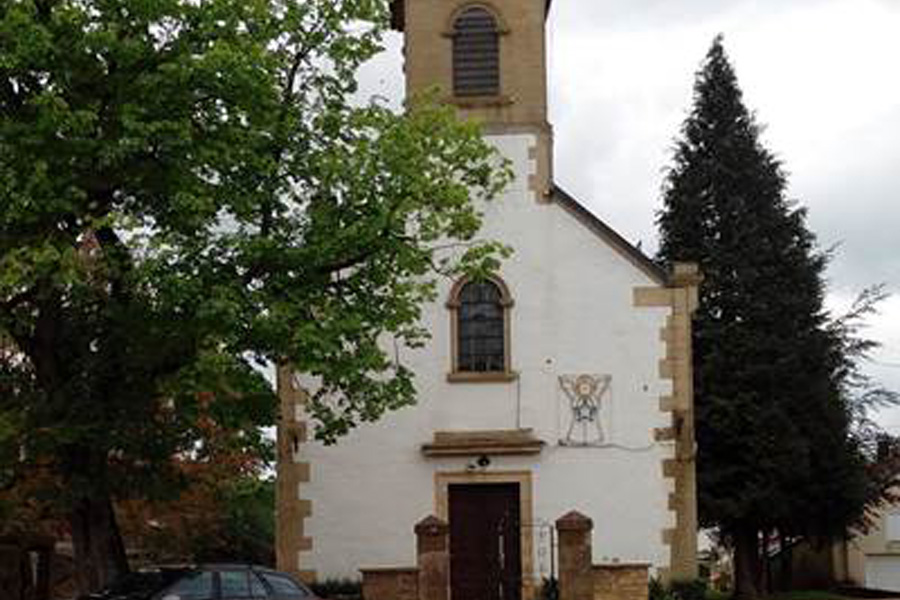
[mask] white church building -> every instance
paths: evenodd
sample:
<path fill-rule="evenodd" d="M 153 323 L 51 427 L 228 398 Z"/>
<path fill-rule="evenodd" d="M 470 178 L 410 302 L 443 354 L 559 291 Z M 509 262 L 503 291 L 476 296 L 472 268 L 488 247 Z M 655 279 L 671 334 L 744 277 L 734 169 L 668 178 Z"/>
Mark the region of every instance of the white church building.
<path fill-rule="evenodd" d="M 359 578 L 359 569 L 416 564 L 413 524 L 431 513 L 449 523 L 452 600 L 500 600 L 493 581 L 504 580 L 507 600 L 532 599 L 542 579 L 553 575 L 553 521 L 573 509 L 592 519 L 595 562 L 645 563 L 663 579 L 696 577 L 696 505 L 690 319 L 696 305 L 699 274 L 687 264 L 667 274 L 552 180 L 552 132 L 547 120 L 545 23 L 551 0 L 396 0 L 393 5 L 394 26 L 404 33 L 406 86 L 409 94 L 437 87 L 465 118 L 481 121 L 486 138 L 510 160 L 516 177 L 503 196 L 485 208 L 483 237 L 504 241 L 515 251 L 492 280 L 442 282 L 438 300 L 424 309 L 424 323 L 433 337 L 424 348 L 404 352 L 404 362 L 416 372 L 418 403 L 361 426 L 329 448 L 314 441 L 303 410 L 303 377 L 280 370 L 281 423 L 279 428 L 278 567 L 310 580 Z"/>

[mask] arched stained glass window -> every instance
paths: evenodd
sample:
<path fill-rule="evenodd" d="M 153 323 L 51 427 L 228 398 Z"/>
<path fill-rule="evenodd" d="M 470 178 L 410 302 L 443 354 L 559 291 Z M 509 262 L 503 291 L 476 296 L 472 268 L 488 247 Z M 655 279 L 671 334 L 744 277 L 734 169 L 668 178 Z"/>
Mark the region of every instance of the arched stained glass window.
<path fill-rule="evenodd" d="M 505 309 L 502 292 L 496 284 L 490 281 L 473 281 L 465 284 L 461 289 L 458 296 L 457 338 L 457 370 L 461 372 L 503 372 L 507 371 L 506 358 L 506 326 Z"/>
<path fill-rule="evenodd" d="M 455 20 L 453 30 L 453 86 L 455 95 L 462 96 L 499 95 L 499 33 L 495 17 L 487 9 L 475 6 L 464 10 Z"/>

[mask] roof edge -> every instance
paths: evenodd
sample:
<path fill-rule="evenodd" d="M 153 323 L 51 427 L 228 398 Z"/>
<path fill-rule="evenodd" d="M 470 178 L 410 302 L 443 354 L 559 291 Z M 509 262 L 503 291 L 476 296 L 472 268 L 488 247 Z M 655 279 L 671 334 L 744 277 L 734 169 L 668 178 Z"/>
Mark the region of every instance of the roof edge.
<path fill-rule="evenodd" d="M 390 0 L 390 24 L 392 29 L 402 32 L 405 27 L 405 2 L 409 0 Z M 546 0 L 545 9 L 545 18 L 549 14 L 553 0 Z"/>
<path fill-rule="evenodd" d="M 666 270 L 661 267 L 602 220 L 571 195 L 554 183 L 551 187 L 550 195 L 559 205 L 566 209 L 596 234 L 607 242 L 624 257 L 659 284 L 663 286 L 669 286 L 670 278 Z"/>

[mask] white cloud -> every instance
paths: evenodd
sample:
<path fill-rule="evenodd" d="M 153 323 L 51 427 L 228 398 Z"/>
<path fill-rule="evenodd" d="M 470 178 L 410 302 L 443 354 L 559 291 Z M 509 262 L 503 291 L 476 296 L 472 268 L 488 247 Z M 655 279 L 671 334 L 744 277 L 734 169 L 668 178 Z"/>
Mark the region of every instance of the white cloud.
<path fill-rule="evenodd" d="M 900 294 L 900 246 L 895 233 L 900 195 L 900 78 L 895 76 L 900 47 L 900 3 L 889 0 L 817 0 L 721 3 L 703 0 L 676 3 L 647 0 L 637 2 L 556 3 L 551 37 L 551 117 L 556 128 L 557 178 L 629 239 L 656 240 L 653 222 L 664 168 L 669 164 L 671 144 L 690 105 L 693 77 L 714 35 L 721 32 L 749 106 L 766 126 L 764 141 L 784 162 L 790 177 L 789 194 L 810 210 L 809 224 L 825 247 L 841 244 L 828 276 L 836 298 L 854 295 L 867 285 L 883 282 Z M 900 358 L 900 298 L 885 304 L 882 315 L 872 321 L 871 335 L 885 344 L 880 359 Z M 872 374 L 900 390 L 900 368 L 872 365 Z"/>
<path fill-rule="evenodd" d="M 549 25 L 551 120 L 555 129 L 556 179 L 629 239 L 644 241 L 644 249 L 655 249 L 654 213 L 658 207 L 663 169 L 670 163 L 670 146 L 690 105 L 693 78 L 713 37 L 722 32 L 748 105 L 765 125 L 765 144 L 783 159 L 790 176 L 790 195 L 810 209 L 809 224 L 824 245 L 842 244 L 829 275 L 836 303 L 872 283 L 883 282 L 900 295 L 900 246 L 896 240 L 900 197 L 900 83 L 896 65 L 900 52 L 900 3 L 896 0 L 680 0 L 613 0 L 577 2 L 564 0 L 554 2 Z M 398 106 L 403 89 L 399 35 L 389 39 L 390 51 L 364 68 L 364 94 L 390 95 Z M 900 298 L 893 298 L 874 322 L 870 333 L 883 341 L 882 360 L 900 360 Z M 875 366 L 872 372 L 900 390 L 900 369 Z M 900 409 L 894 420 L 900 425 Z"/>

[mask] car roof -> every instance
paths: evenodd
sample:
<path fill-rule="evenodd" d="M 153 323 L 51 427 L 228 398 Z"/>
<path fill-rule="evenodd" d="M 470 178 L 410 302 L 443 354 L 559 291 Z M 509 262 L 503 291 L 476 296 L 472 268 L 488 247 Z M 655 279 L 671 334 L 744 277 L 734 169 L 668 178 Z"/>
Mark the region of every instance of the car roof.
<path fill-rule="evenodd" d="M 256 572 L 276 574 L 288 577 L 294 579 L 290 574 L 267 566 L 249 563 L 225 562 L 215 562 L 213 563 L 182 563 L 151 565 L 137 569 L 138 572 L 142 571 L 146 572 L 153 571 L 174 571 L 207 570 L 213 571 L 220 570 L 248 570 Z"/>
<path fill-rule="evenodd" d="M 264 571 L 266 572 L 281 573 L 267 566 L 257 565 L 250 563 L 239 563 L 225 562 L 223 563 L 201 563 L 195 567 L 200 569 L 223 570 L 241 570 L 245 569 L 257 571 Z"/>

